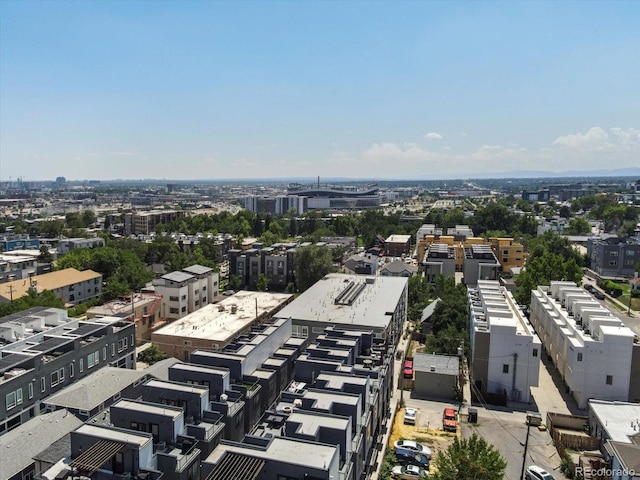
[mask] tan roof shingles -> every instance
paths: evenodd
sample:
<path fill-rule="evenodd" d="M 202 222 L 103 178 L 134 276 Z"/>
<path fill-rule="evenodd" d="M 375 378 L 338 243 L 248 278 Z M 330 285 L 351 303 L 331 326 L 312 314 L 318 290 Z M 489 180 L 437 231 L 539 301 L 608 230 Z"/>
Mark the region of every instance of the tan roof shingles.
<path fill-rule="evenodd" d="M 80 271 L 72 268 L 65 269 L 35 276 L 30 279 L 22 279 L 4 283 L 0 288 L 0 297 L 8 301 L 12 299 L 14 300 L 27 294 L 31 282 L 37 281 L 37 291 L 40 292 L 47 290 L 54 291 L 54 290 L 85 281 L 103 277 L 101 274 L 91 270 Z"/>

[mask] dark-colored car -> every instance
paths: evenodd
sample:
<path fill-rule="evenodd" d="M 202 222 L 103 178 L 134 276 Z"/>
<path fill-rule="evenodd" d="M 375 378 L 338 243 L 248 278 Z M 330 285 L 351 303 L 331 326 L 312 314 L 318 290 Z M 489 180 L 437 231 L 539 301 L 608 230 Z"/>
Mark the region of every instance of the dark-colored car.
<path fill-rule="evenodd" d="M 600 291 L 594 288 L 592 291 L 593 296 L 597 299 L 602 300 L 606 299 L 605 298 L 605 294 Z"/>
<path fill-rule="evenodd" d="M 407 449 L 400 448 L 396 448 L 395 453 L 397 462 L 402 465 L 416 465 L 423 468 L 428 469 L 429 467 L 429 460 L 427 456 L 423 454 L 417 453 Z"/>

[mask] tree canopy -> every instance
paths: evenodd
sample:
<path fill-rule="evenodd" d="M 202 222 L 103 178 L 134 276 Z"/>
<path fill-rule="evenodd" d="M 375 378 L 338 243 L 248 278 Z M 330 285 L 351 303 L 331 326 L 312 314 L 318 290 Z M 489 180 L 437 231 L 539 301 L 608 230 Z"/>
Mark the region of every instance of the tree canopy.
<path fill-rule="evenodd" d="M 429 478 L 436 480 L 500 480 L 504 479 L 507 463 L 498 450 L 475 433 L 470 438 L 461 439 L 456 437 L 446 451 L 439 451 L 434 459 L 435 471 Z"/>
<path fill-rule="evenodd" d="M 562 280 L 575 282 L 579 284 L 582 280 L 584 259 L 580 253 L 572 247 L 567 238 L 550 231 L 547 231 L 542 236 L 531 239 L 529 246 L 529 257 L 524 270 L 516 277 L 515 281 L 517 288 L 515 297 L 519 304 L 529 305 L 532 290 L 539 285 L 549 285 L 550 281 Z"/>
<path fill-rule="evenodd" d="M 304 291 L 326 275 L 334 271 L 333 262 L 331 254 L 328 247 L 312 245 L 296 249 L 295 254 L 295 276 L 297 288 L 301 291 Z"/>

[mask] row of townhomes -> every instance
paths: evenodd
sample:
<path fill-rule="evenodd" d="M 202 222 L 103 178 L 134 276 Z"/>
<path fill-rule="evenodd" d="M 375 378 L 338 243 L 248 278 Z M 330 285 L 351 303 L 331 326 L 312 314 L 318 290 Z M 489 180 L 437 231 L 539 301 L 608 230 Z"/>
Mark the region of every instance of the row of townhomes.
<path fill-rule="evenodd" d="M 407 278 L 376 277 L 330 274 L 294 300 L 291 295 L 242 291 L 156 330 L 158 345 L 172 356 L 145 369 L 135 370 L 134 345 L 136 324 L 116 317 L 95 318 L 81 322 L 66 318 L 64 311 L 48 309 L 25 312 L 20 316 L 2 319 L 4 343 L 1 353 L 2 424 L 0 478 L 15 479 L 221 479 L 260 479 L 303 478 L 356 480 L 366 478 L 379 462 L 392 393 L 395 349 L 406 319 L 408 287 Z"/>
<path fill-rule="evenodd" d="M 581 409 L 587 409 L 589 399 L 640 402 L 640 344 L 634 333 L 583 289 L 572 282 L 551 282 L 550 286 L 540 286 L 532 292 L 530 321 L 538 334 L 548 356 L 553 362 L 569 391 Z"/>

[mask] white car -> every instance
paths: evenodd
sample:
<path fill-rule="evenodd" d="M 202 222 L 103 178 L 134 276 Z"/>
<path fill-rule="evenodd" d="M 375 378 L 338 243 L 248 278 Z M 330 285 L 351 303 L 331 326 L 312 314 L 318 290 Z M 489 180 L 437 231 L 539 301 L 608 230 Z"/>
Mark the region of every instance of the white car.
<path fill-rule="evenodd" d="M 395 478 L 403 480 L 416 480 L 424 478 L 428 476 L 428 472 L 426 470 L 414 465 L 409 465 L 403 466 L 399 465 L 392 468 L 392 474 Z"/>
<path fill-rule="evenodd" d="M 430 448 L 412 440 L 402 439 L 394 442 L 394 448 L 396 449 L 400 448 L 410 450 L 416 453 L 424 454 L 427 458 L 431 458 L 432 453 Z"/>
<path fill-rule="evenodd" d="M 542 468 L 535 465 L 530 465 L 525 472 L 525 480 L 554 480 L 554 477 Z"/>
<path fill-rule="evenodd" d="M 415 409 L 411 408 L 407 408 L 405 409 L 404 418 L 404 423 L 407 424 L 415 425 L 416 423 L 416 418 L 417 412 Z"/>

